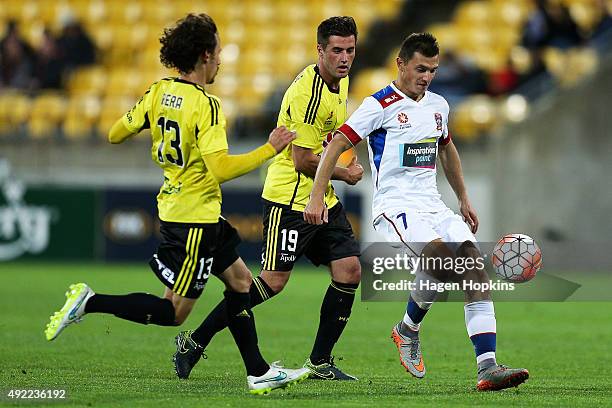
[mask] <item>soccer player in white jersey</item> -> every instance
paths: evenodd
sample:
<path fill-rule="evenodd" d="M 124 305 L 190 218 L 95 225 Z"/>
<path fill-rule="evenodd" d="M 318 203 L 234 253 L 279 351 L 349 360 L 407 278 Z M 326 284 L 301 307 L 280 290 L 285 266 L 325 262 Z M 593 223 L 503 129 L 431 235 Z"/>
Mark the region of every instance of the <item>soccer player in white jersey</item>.
<path fill-rule="evenodd" d="M 398 76 L 392 83 L 365 99 L 361 105 L 337 131 L 323 154 L 316 174 L 310 201 L 304 212 L 305 221 L 315 224 L 327 223 L 327 210 L 324 204 L 324 193 L 339 154 L 368 137 L 370 162 L 374 187 L 372 212 L 374 228 L 388 241 L 403 244 L 408 252 L 424 258 L 464 258 L 481 259 L 475 236 L 478 226 L 478 217 L 470 203 L 464 183 L 459 155 L 448 130 L 449 105 L 443 97 L 426 90 L 434 77 L 439 64 L 439 48 L 436 40 L 430 33 L 416 33 L 405 38 L 397 58 Z M 419 338 L 420 323 L 435 300 L 436 292 L 423 289 L 420 282 L 435 283 L 455 281 L 466 282 L 488 282 L 489 278 L 483 269 L 475 267 L 460 274 L 437 265 L 429 269 L 420 268 L 415 275 L 415 289 L 411 291 L 404 318 L 392 329 L 392 337 L 399 351 L 400 361 L 409 373 L 418 378 L 424 377 L 425 373 Z M 478 390 L 496 390 L 517 386 L 529 377 L 527 369 L 513 369 L 497 364 L 495 356 L 496 340 L 496 323 L 493 305 L 489 291 L 465 290 L 465 318 L 468 334 L 474 346 L 478 369 Z M 437 158 L 457 197 L 462 217 L 450 210 L 442 201 L 436 185 L 436 162 Z"/>

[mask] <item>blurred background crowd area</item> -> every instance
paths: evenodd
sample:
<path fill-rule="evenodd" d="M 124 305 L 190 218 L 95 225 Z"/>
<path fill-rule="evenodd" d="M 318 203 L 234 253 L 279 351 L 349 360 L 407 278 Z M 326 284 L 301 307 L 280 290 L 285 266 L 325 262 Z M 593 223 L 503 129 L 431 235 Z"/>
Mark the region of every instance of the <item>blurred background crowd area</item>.
<path fill-rule="evenodd" d="M 395 57 L 402 39 L 413 31 L 429 31 L 438 37 L 442 52 L 440 68 L 430 90 L 445 95 L 451 106 L 451 129 L 457 142 L 469 145 L 484 138 L 504 122 L 521 122 L 528 116 L 530 102 L 554 88 L 577 86 L 581 80 L 597 70 L 602 51 L 610 47 L 612 0 L 482 0 L 457 2 L 412 0 L 348 0 L 296 2 L 292 0 L 242 0 L 229 3 L 223 0 L 159 2 L 148 0 L 59 0 L 3 0 L 0 9 L 0 26 L 3 30 L 0 46 L 0 143 L 47 140 L 103 141 L 110 127 L 156 79 L 177 74 L 164 68 L 159 61 L 159 40 L 162 30 L 189 12 L 206 12 L 214 18 L 220 31 L 223 49 L 221 71 L 209 91 L 221 97 L 230 135 L 235 141 L 264 136 L 274 126 L 282 95 L 287 85 L 306 64 L 316 62 L 316 28 L 319 22 L 332 15 L 350 15 L 355 18 L 359 31 L 357 55 L 351 74 L 349 112 L 353 111 L 364 97 L 383 87 L 396 77 Z"/>

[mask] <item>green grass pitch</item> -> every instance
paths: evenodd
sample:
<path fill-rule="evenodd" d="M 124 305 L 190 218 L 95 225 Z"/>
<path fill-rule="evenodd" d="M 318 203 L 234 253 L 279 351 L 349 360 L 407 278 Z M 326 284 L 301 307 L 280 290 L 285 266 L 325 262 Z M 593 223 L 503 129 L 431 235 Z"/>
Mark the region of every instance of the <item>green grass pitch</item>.
<path fill-rule="evenodd" d="M 0 333 L 0 405 L 103 406 L 147 407 L 152 406 L 286 406 L 388 406 L 585 406 L 612 406 L 612 331 L 610 303 L 496 303 L 498 334 L 498 360 L 502 363 L 530 369 L 531 379 L 519 388 L 496 393 L 475 392 L 475 362 L 472 346 L 466 334 L 462 305 L 458 303 L 436 304 L 427 317 L 422 329 L 422 342 L 428 374 L 424 380 L 414 379 L 400 367 L 395 348 L 389 337 L 392 326 L 402 317 L 404 303 L 363 303 L 357 300 L 348 327 L 335 349 L 336 361 L 341 368 L 361 379 L 356 382 L 325 382 L 308 380 L 295 387 L 263 397 L 248 395 L 243 365 L 229 333 L 225 331 L 216 337 L 207 349 L 208 359 L 200 362 L 187 382 L 176 379 L 171 361 L 174 335 L 183 328 L 195 328 L 222 295 L 222 285 L 213 277 L 197 306 L 181 329 L 132 324 L 107 315 L 89 315 L 82 323 L 69 327 L 52 343 L 44 339 L 43 330 L 49 315 L 61 307 L 68 284 L 84 280 L 99 293 L 162 292 L 161 285 L 145 265 L 113 265 L 21 263 L 0 264 L 2 283 Z M 296 270 L 284 293 L 255 309 L 261 350 L 269 362 L 282 359 L 286 366 L 300 366 L 309 353 L 317 327 L 320 303 L 329 281 L 325 271 L 307 267 Z M 6 396 L 9 389 L 66 389 L 66 399 L 62 401 L 9 400 Z"/>

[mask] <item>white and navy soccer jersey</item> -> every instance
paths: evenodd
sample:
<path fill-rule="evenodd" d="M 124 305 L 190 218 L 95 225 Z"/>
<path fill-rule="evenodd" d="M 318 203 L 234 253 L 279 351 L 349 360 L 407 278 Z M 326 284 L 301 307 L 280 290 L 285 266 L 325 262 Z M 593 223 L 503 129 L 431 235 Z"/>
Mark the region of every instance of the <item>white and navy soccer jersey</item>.
<path fill-rule="evenodd" d="M 420 101 L 416 101 L 407 96 L 392 83 L 383 89 L 365 98 L 361 105 L 339 129 L 354 145 L 367 137 L 369 144 L 369 154 L 374 186 L 373 203 L 373 218 L 387 210 L 408 207 L 418 210 L 435 212 L 447 209 L 440 197 L 436 182 L 436 161 L 438 144 L 446 145 L 452 139 L 448 129 L 449 106 L 443 96 L 427 91 Z"/>

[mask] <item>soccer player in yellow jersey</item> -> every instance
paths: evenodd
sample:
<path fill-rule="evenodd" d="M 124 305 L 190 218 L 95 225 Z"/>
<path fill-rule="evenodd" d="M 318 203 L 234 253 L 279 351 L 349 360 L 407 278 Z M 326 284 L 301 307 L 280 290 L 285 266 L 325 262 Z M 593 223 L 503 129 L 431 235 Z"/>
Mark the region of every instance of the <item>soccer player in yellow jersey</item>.
<path fill-rule="evenodd" d="M 264 203 L 264 242 L 262 252 L 262 272 L 253 282 L 250 292 L 253 306 L 269 299 L 283 289 L 289 278 L 295 261 L 304 254 L 316 265 L 325 264 L 330 270 L 332 280 L 323 300 L 318 331 L 312 351 L 304 366 L 310 370 L 311 378 L 341 380 L 356 380 L 335 366 L 331 353 L 347 323 L 360 278 L 359 247 L 345 213 L 329 183 L 327 187 L 326 202 L 330 212 L 330 222 L 325 225 L 310 225 L 303 220 L 303 211 L 309 197 L 320 154 L 327 139 L 347 118 L 346 104 L 348 89 L 348 74 L 355 55 L 357 28 L 352 17 L 330 17 L 320 24 L 317 31 L 318 62 L 308 66 L 297 76 L 284 95 L 277 124 L 297 132 L 297 138 L 275 158 L 268 171 L 262 196 Z M 226 309 L 229 305 L 222 301 L 195 332 L 182 332 L 181 336 L 187 336 L 198 344 L 199 348 L 187 353 L 176 353 L 175 364 L 178 376 L 186 379 L 198 359 L 202 348 L 207 346 L 215 333 L 227 326 Z M 347 168 L 335 167 L 334 178 L 350 184 L 356 184 L 362 177 L 363 168 L 354 161 Z"/>
<path fill-rule="evenodd" d="M 45 331 L 48 340 L 53 340 L 68 324 L 79 321 L 87 313 L 108 313 L 133 322 L 166 326 L 178 326 L 186 319 L 203 290 L 210 274 L 217 276 L 225 283 L 226 316 L 230 330 L 245 363 L 250 393 L 262 394 L 304 379 L 309 374 L 307 369 L 288 369 L 266 363 L 259 351 L 249 292 L 252 281 L 251 274 L 235 250 L 240 241 L 237 231 L 221 216 L 221 183 L 253 170 L 285 148 L 295 138 L 294 133 L 281 126 L 271 132 L 268 143 L 246 154 L 229 156 L 225 127 L 226 123 L 219 98 L 205 92 L 205 85 L 213 82 L 220 64 L 220 41 L 215 22 L 206 14 L 190 14 L 165 31 L 161 39 L 160 59 L 165 66 L 177 69 L 181 75 L 177 78 L 165 78 L 153 84 L 140 100 L 110 129 L 109 138 L 110 143 L 120 143 L 144 129 L 151 129 L 152 143 L 152 158 L 164 171 L 164 182 L 157 197 L 162 239 L 157 252 L 150 261 L 151 268 L 166 288 L 162 298 L 149 294 L 108 295 L 96 294 L 84 283 L 72 285 L 67 293 L 68 298 L 63 308 L 53 316 Z M 178 348 L 184 348 L 185 338 L 177 337 Z"/>

